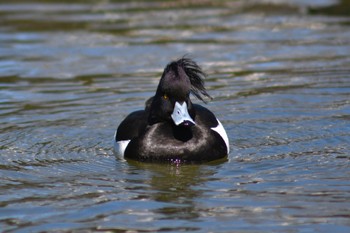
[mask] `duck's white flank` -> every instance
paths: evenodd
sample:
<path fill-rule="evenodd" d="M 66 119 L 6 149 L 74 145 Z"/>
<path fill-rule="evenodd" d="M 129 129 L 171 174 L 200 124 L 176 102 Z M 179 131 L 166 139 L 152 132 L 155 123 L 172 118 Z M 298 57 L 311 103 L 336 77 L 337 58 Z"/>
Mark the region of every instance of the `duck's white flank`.
<path fill-rule="evenodd" d="M 212 128 L 211 129 L 218 133 L 221 136 L 225 143 L 227 148 L 227 153 L 229 153 L 229 140 L 225 130 L 223 126 L 219 120 L 217 118 L 218 124 L 216 127 Z"/>
<path fill-rule="evenodd" d="M 126 148 L 131 140 L 126 140 L 116 141 L 115 136 L 116 138 L 116 134 L 115 132 L 114 141 L 114 147 L 116 155 L 121 158 L 124 158 L 124 153 Z"/>
<path fill-rule="evenodd" d="M 124 158 L 124 153 L 126 148 L 130 141 L 131 140 L 124 140 L 122 141 L 116 141 L 115 144 L 115 151 L 118 157 L 123 158 Z"/>

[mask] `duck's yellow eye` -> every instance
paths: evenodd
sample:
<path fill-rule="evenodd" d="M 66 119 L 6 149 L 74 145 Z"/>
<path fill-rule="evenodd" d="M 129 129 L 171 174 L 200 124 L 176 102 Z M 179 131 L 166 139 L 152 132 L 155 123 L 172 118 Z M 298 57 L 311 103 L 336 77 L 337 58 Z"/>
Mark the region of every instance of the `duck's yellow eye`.
<path fill-rule="evenodd" d="M 164 94 L 163 97 L 166 101 L 168 98 L 167 94 Z"/>

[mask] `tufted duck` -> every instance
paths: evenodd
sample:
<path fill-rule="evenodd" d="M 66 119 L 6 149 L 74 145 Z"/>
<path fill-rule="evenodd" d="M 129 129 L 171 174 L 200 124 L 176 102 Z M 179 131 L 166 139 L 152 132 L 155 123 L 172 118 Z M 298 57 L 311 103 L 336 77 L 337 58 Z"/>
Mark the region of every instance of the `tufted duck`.
<path fill-rule="evenodd" d="M 130 114 L 122 121 L 117 130 L 115 136 L 115 150 L 117 155 L 136 160 L 148 162 L 162 162 L 166 161 L 173 162 L 206 162 L 226 157 L 229 152 L 229 141 L 225 130 L 220 122 L 211 111 L 200 105 L 192 103 L 190 99 L 190 92 L 205 103 L 203 97 L 211 98 L 205 89 L 203 79 L 206 75 L 197 64 L 192 60 L 184 57 L 176 61 L 169 63 L 164 70 L 155 95 L 146 101 L 146 105 L 144 110 L 136 111 Z"/>

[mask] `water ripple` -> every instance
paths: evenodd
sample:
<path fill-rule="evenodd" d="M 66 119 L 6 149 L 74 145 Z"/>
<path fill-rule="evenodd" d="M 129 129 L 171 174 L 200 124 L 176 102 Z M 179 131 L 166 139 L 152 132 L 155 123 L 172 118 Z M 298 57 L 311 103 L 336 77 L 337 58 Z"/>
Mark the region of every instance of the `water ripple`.
<path fill-rule="evenodd" d="M 350 114 L 349 55 L 350 47 L 349 15 L 338 9 L 349 9 L 347 1 L 287 1 L 233 1 L 117 2 L 113 1 L 77 2 L 33 1 L 0 4 L 0 19 L 3 25 L 0 30 L 0 188 L 0 228 L 9 232 L 69 231 L 172 232 L 184 231 L 241 232 L 349 231 L 348 201 L 350 197 L 349 173 L 350 131 L 349 124 Z M 208 74 L 206 85 L 214 99 L 206 105 L 223 123 L 229 136 L 231 153 L 226 160 L 203 165 L 172 165 L 146 164 L 115 158 L 112 146 L 114 131 L 122 119 L 129 113 L 144 107 L 145 100 L 154 95 L 162 70 L 168 62 L 187 54 L 196 60 Z"/>

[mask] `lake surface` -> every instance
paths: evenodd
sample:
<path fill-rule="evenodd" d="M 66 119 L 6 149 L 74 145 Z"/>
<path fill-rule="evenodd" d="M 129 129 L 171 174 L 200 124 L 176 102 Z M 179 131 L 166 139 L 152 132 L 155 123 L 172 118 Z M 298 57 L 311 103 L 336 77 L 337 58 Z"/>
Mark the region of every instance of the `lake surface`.
<path fill-rule="evenodd" d="M 15 1 L 0 1 L 0 231 L 7 232 L 157 232 L 350 232 L 350 5 L 350 1 L 306 0 L 282 1 L 139 1 Z M 187 54 L 200 64 L 207 73 L 206 86 L 213 98 L 206 106 L 214 112 L 226 128 L 230 141 L 230 153 L 227 160 L 198 165 L 146 164 L 116 158 L 113 151 L 113 135 L 120 121 L 130 112 L 143 108 L 145 100 L 154 94 L 162 71 L 166 64 Z"/>

